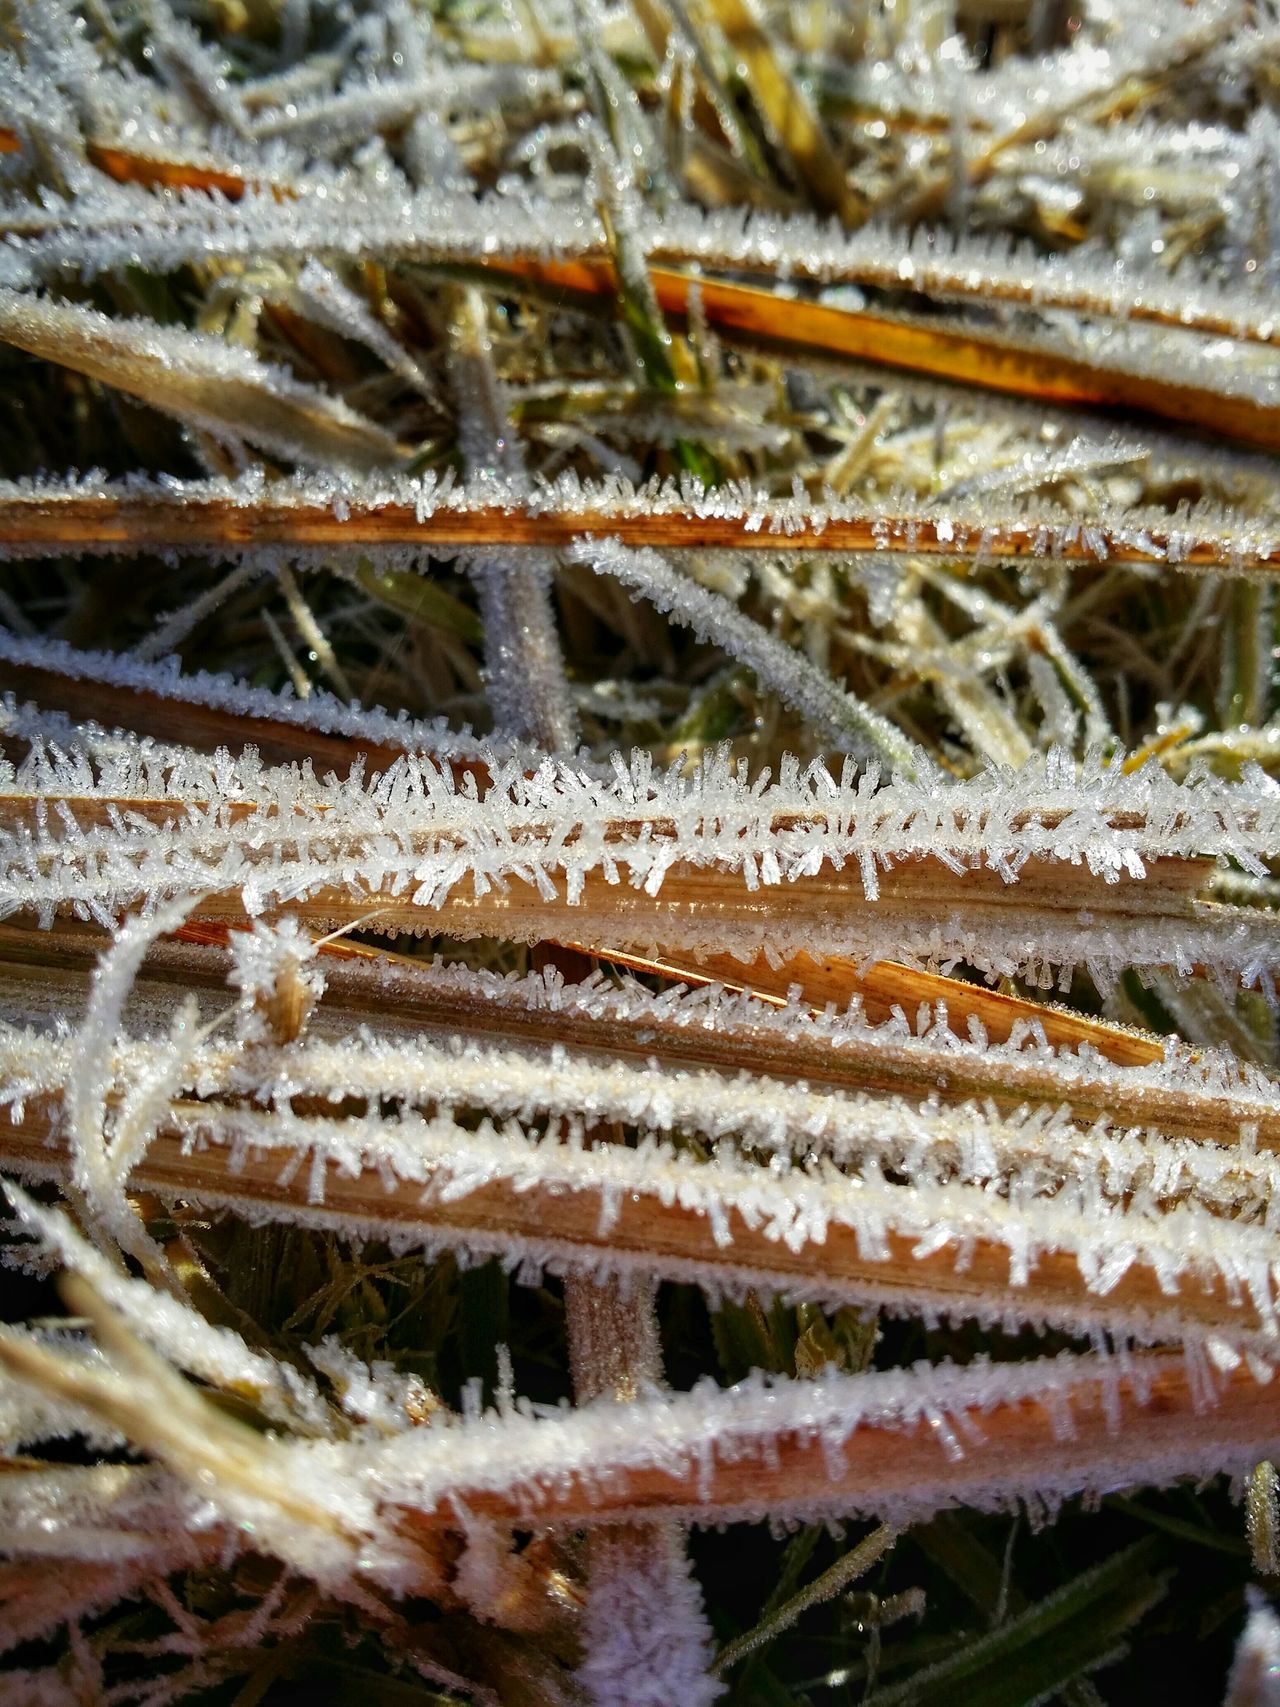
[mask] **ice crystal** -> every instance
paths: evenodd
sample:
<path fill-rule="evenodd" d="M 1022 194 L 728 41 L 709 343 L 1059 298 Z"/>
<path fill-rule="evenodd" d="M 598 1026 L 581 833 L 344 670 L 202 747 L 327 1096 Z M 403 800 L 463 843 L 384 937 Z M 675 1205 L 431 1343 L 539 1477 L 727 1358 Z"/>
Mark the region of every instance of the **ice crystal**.
<path fill-rule="evenodd" d="M 291 918 L 286 918 L 273 928 L 257 920 L 248 933 L 236 933 L 231 942 L 233 963 L 230 981 L 239 991 L 240 1035 L 247 1041 L 260 1041 L 267 1037 L 286 1042 L 298 1036 L 324 988 L 324 976 L 314 964 L 317 950 L 309 935 Z"/>
<path fill-rule="evenodd" d="M 656 1552 L 645 1531 L 645 1545 L 638 1545 L 633 1531 L 603 1532 L 593 1540 L 591 1596 L 584 1613 L 587 1658 L 578 1673 L 590 1700 L 602 1707 L 623 1699 L 655 1706 L 676 1700 L 700 1707 L 719 1698 L 724 1689 L 710 1674 L 710 1641 L 698 1591 L 672 1525 L 662 1527 L 668 1545 Z"/>
<path fill-rule="evenodd" d="M 1249 1617 L 1239 1644 L 1228 1685 L 1225 1707 L 1269 1707 L 1280 1698 L 1280 1620 L 1255 1590 L 1251 1597 Z"/>

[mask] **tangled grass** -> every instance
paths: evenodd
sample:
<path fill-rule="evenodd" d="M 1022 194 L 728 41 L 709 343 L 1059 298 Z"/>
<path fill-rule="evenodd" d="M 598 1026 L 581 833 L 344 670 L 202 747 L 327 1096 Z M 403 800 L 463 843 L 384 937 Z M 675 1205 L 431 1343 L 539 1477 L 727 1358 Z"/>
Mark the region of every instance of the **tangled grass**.
<path fill-rule="evenodd" d="M 1239 1707 L 1275 1702 L 1276 1454 L 1280 728 L 1276 708 L 1280 16 L 1269 1 L 856 0 L 831 8 L 723 0 L 379 0 L 13 0 L 0 14 L 0 1165 L 11 1183 L 0 1373 L 0 1699 L 21 1703 L 341 1702 L 994 1704 L 1134 1700 L 1158 1687 Z"/>

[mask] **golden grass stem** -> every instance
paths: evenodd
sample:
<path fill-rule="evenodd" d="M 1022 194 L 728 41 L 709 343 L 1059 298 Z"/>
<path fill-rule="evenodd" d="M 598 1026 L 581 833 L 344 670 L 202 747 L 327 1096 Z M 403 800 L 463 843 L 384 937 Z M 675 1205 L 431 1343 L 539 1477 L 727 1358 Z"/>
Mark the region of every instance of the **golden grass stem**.
<path fill-rule="evenodd" d="M 254 503 L 239 502 L 193 483 L 180 497 L 14 492 L 0 493 L 0 556 L 36 556 L 80 552 L 127 554 L 143 551 L 234 552 L 273 547 L 331 551 L 364 551 L 411 545 L 427 551 L 485 547 L 559 549 L 587 536 L 616 538 L 630 546 L 667 549 L 764 551 L 771 554 L 876 552 L 981 563 L 1051 558 L 1075 565 L 1100 564 L 1270 574 L 1280 569 L 1280 539 L 1262 533 L 1240 536 L 1177 516 L 1162 525 L 1147 515 L 1131 528 L 1101 525 L 1072 529 L 1061 511 L 981 522 L 954 515 L 878 511 L 800 514 L 787 504 L 718 514 L 666 502 L 613 508 L 564 506 L 537 500 L 524 504 L 489 504 L 445 498 L 423 516 L 409 502 L 345 500 L 341 517 L 329 503 L 267 489 Z"/>
<path fill-rule="evenodd" d="M 959 1458 L 949 1458 L 934 1429 L 864 1424 L 852 1431 L 836 1455 L 819 1439 L 770 1435 L 732 1459 L 716 1455 L 714 1439 L 696 1465 L 634 1467 L 602 1460 L 593 1464 L 591 1482 L 577 1476 L 540 1490 L 476 1490 L 467 1496 L 468 1509 L 489 1517 L 570 1527 L 643 1513 L 695 1512 L 701 1521 L 735 1521 L 767 1510 L 780 1516 L 826 1509 L 872 1512 L 891 1508 L 925 1487 L 955 1503 L 980 1503 L 999 1487 L 1033 1494 L 1050 1469 L 1058 1486 L 1077 1476 L 1082 1484 L 1122 1486 L 1147 1480 L 1151 1461 L 1189 1456 L 1192 1444 L 1229 1458 L 1268 1457 L 1280 1437 L 1272 1390 L 1256 1382 L 1244 1365 L 1224 1382 L 1213 1408 L 1207 1411 L 1183 1360 L 1175 1354 L 1152 1353 L 1132 1359 L 1133 1380 L 1124 1384 L 1113 1411 L 1108 1409 L 1109 1377 L 1080 1381 L 1069 1439 L 1052 1404 L 1032 1399 L 997 1404 L 971 1418 L 983 1441 Z M 411 1519 L 425 1528 L 448 1526 L 451 1508 L 446 1504 Z"/>
<path fill-rule="evenodd" d="M 1104 1295 L 1096 1294 L 1069 1251 L 1046 1249 L 1032 1263 L 1025 1281 L 1015 1280 L 1007 1244 L 972 1229 L 925 1255 L 917 1254 L 917 1235 L 886 1231 L 876 1255 L 866 1255 L 856 1229 L 833 1223 L 820 1245 L 779 1240 L 729 1207 L 726 1238 L 703 1211 L 655 1194 L 624 1193 L 607 1220 L 601 1191 L 589 1185 L 570 1191 L 496 1178 L 466 1189 L 455 1181 L 443 1198 L 420 1180 L 396 1181 L 381 1167 L 323 1169 L 323 1201 L 315 1200 L 315 1175 L 308 1166 L 285 1169 L 286 1153 L 235 1149 L 223 1143 L 191 1148 L 201 1122 L 200 1106 L 184 1103 L 182 1122 L 161 1128 L 129 1177 L 129 1190 L 153 1192 L 165 1201 L 188 1199 L 244 1215 L 495 1254 L 521 1248 L 570 1273 L 680 1279 L 732 1291 L 746 1284 L 766 1294 L 791 1292 L 831 1303 L 875 1304 L 892 1309 L 1040 1321 L 1079 1330 L 1172 1337 L 1213 1334 L 1260 1351 L 1270 1340 L 1257 1304 L 1218 1276 L 1184 1274 L 1171 1295 L 1147 1260 L 1139 1257 Z M 60 1116 L 55 1103 L 31 1101 L 19 1113 L 0 1109 L 0 1166 L 22 1177 L 61 1180 L 69 1174 L 70 1158 L 57 1136 Z"/>

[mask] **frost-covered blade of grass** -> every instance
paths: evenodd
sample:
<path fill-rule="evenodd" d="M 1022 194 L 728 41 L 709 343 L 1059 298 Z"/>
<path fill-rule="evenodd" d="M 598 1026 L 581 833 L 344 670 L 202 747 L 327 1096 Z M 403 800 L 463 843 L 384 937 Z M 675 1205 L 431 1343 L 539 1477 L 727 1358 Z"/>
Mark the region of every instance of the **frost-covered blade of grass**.
<path fill-rule="evenodd" d="M 1060 1004 L 1050 1004 L 885 959 L 863 967 L 833 954 L 817 959 L 805 953 L 777 963 L 763 955 L 744 963 L 729 955 L 679 956 L 667 948 L 662 958 L 648 958 L 607 943 L 569 945 L 609 963 L 694 989 L 717 985 L 782 1009 L 857 1013 L 875 1027 L 911 1014 L 920 1033 L 935 1022 L 958 1037 L 992 1044 L 1033 1038 L 1046 1047 L 1089 1048 L 1119 1066 L 1132 1066 L 1166 1059 L 1164 1041 L 1136 1028 L 1073 1012 Z"/>
<path fill-rule="evenodd" d="M 224 1428 L 173 1446 L 163 1471 L 120 1467 L 109 1481 L 78 1489 L 83 1522 L 127 1558 L 130 1541 L 155 1560 L 160 1521 L 189 1529 L 192 1498 L 205 1503 L 204 1533 L 214 1541 L 254 1509 L 257 1542 L 340 1593 L 431 1580 L 430 1536 L 458 1525 L 462 1509 L 473 1545 L 489 1523 L 575 1527 L 660 1511 L 707 1523 L 777 1514 L 820 1518 L 870 1513 L 904 1524 L 958 1503 L 996 1511 L 1025 1500 L 1052 1512 L 1066 1497 L 1245 1468 L 1277 1449 L 1273 1410 L 1263 1368 L 1216 1375 L 1200 1357 L 1156 1354 L 1048 1358 L 1023 1364 L 949 1366 L 768 1383 L 756 1377 L 726 1392 L 706 1383 L 687 1394 L 651 1398 L 626 1407 L 603 1403 L 549 1417 L 517 1412 L 350 1442 L 282 1440 L 262 1459 L 277 1480 L 254 1485 L 252 1504 L 225 1459 Z M 43 1531 L 39 1555 L 75 1558 L 85 1546 L 58 1483 L 86 1473 L 61 1470 L 5 1477 L 3 1512 L 17 1552 Z M 156 1424 L 142 1426 L 142 1404 L 157 1401 L 157 1377 L 132 1370 L 140 1435 L 156 1436 Z M 80 1389 L 81 1409 L 92 1427 L 114 1395 L 103 1380 Z M 310 1504 L 311 1529 L 298 1521 L 298 1509 L 320 1477 L 328 1489 L 324 1508 Z M 61 1379 L 54 1358 L 26 1363 L 26 1379 Z M 363 1530 L 364 1553 L 351 1546 Z M 47 1523 L 51 1506 L 64 1521 Z"/>
<path fill-rule="evenodd" d="M 235 916 L 302 902 L 313 922 L 370 919 L 378 928 L 579 940 L 755 958 L 764 951 L 786 959 L 800 952 L 934 965 L 966 960 L 998 977 L 1020 972 L 1043 984 L 1057 970 L 1083 963 L 1105 987 L 1127 966 L 1169 966 L 1184 976 L 1200 965 L 1262 984 L 1274 974 L 1280 945 L 1269 914 L 1197 900 L 1212 859 L 1226 856 L 1259 875 L 1280 841 L 1280 790 L 1259 772 L 1244 783 L 1174 782 L 1151 766 L 1129 776 L 1121 765 L 1079 771 L 1059 754 L 1012 776 L 993 771 L 966 782 L 880 784 L 876 774 L 784 764 L 778 782 L 749 784 L 720 757 L 705 758 L 694 777 L 657 772 L 642 754 L 607 777 L 595 769 L 529 754 L 488 762 L 489 788 L 426 760 L 406 757 L 369 783 L 264 767 L 255 756 L 115 754 L 98 762 L 34 746 L 0 801 L 0 906 L 52 916 L 67 909 L 107 922 L 123 910 L 177 895 L 200 896 L 199 916 Z"/>
<path fill-rule="evenodd" d="M 918 1311 L 1202 1343 L 1227 1366 L 1243 1351 L 1265 1354 L 1276 1342 L 1274 1237 L 1257 1219 L 1272 1185 L 1273 1162 L 1188 1149 L 1129 1156 L 1101 1127 L 1074 1135 L 1060 1117 L 1000 1120 L 971 1107 L 849 1106 L 850 1126 L 864 1123 L 866 1143 L 849 1136 L 844 1170 L 818 1158 L 796 1167 L 780 1151 L 767 1167 L 722 1139 L 710 1160 L 650 1134 L 635 1149 L 592 1142 L 576 1113 L 548 1127 L 411 1112 L 408 1096 L 397 1118 L 298 1116 L 281 1107 L 267 1113 L 215 1096 L 219 1073 L 194 1062 L 190 1079 L 210 1100 L 177 1099 L 135 1159 L 121 1157 L 119 1187 L 155 1191 L 414 1247 L 499 1257 L 531 1274 L 545 1267 L 571 1275 L 695 1281 L 716 1295 L 746 1290 Z M 83 1139 L 71 1105 L 59 1112 L 67 1045 L 40 1047 L 27 1037 L 24 1065 L 10 1078 L 3 1153 L 8 1167 L 37 1178 L 61 1177 L 67 1165 L 47 1141 L 58 1132 L 76 1155 Z M 494 1059 L 495 1103 L 537 1108 L 584 1087 L 566 1067 L 539 1092 L 537 1070 L 504 1099 L 502 1063 Z M 172 1050 L 165 1043 L 119 1050 L 102 1093 L 111 1107 L 113 1083 L 154 1077 Z M 741 1097 L 712 1095 L 705 1084 L 659 1087 L 656 1102 L 665 1123 L 701 1091 L 708 1110 L 691 1127 L 713 1126 Z M 335 1079 L 317 1079 L 318 1104 L 368 1087 L 357 1060 L 348 1060 Z M 655 1105 L 605 1090 L 598 1074 L 592 1091 L 599 1112 L 646 1113 Z M 377 1058 L 367 1071 L 396 1089 L 396 1063 Z M 296 1092 L 309 1083 L 305 1058 L 298 1078 L 282 1081 Z M 1040 1143 L 1044 1164 L 1016 1165 Z M 902 1161 L 907 1183 L 880 1171 Z M 1008 1181 L 1000 1180 L 1000 1154 L 1013 1166 Z"/>
<path fill-rule="evenodd" d="M 17 636 L 0 628 L 0 662 L 4 669 L 5 706 L 0 712 L 0 728 L 15 743 L 44 737 L 66 750 L 77 747 L 91 753 L 101 731 L 136 731 L 140 738 L 172 749 L 179 743 L 201 751 L 252 746 L 270 763 L 309 762 L 319 771 L 345 775 L 362 762 L 369 771 L 381 770 L 405 753 L 427 754 L 459 768 L 484 769 L 484 755 L 501 748 L 501 742 L 484 741 L 452 728 L 444 718 L 421 719 L 346 702 L 317 687 L 304 699 L 256 686 L 227 674 L 181 669 L 176 658 L 152 662 L 130 654 L 80 649 L 57 640 Z M 46 714 L 32 700 L 51 708 Z"/>
<path fill-rule="evenodd" d="M 675 203 L 657 214 L 638 210 L 634 239 L 651 265 L 730 272 L 785 273 L 827 285 L 853 284 L 916 294 L 940 302 L 994 301 L 1202 332 L 1207 335 L 1271 345 L 1280 333 L 1263 289 L 1228 283 L 1185 262 L 1175 284 L 1163 271 L 1071 254 L 1046 255 L 1003 241 L 923 228 L 904 239 L 901 228 L 870 223 L 851 236 L 819 218 Z M 325 200 L 338 196 L 339 224 L 325 224 L 322 206 L 304 179 L 286 171 L 280 184 L 267 186 L 262 163 L 227 169 L 223 173 L 242 205 L 218 213 L 197 201 L 168 205 L 104 187 L 73 202 L 46 206 L 43 237 L 18 244 L 16 253 L 38 277 L 76 270 L 91 274 L 123 265 L 122 239 L 137 234 L 147 262 L 168 267 L 195 257 L 199 234 L 216 231 L 226 245 L 283 260 L 318 253 L 460 261 L 479 256 L 493 262 L 550 259 L 597 264 L 609 255 L 603 234 L 593 225 L 571 227 L 555 201 L 507 198 L 497 208 L 434 188 L 417 192 L 410 215 L 393 224 L 394 201 L 381 203 L 368 189 L 325 185 Z M 161 161 L 141 158 L 130 174 L 127 149 L 109 151 L 98 143 L 105 170 L 142 178 L 148 165 L 159 183 Z M 185 169 L 194 185 L 211 164 L 172 161 L 169 182 Z"/>
<path fill-rule="evenodd" d="M 125 554 L 146 550 L 231 556 L 255 548 L 276 548 L 306 564 L 311 553 L 429 553 L 492 546 L 558 549 L 592 538 L 614 538 L 631 547 L 676 551 L 720 549 L 813 555 L 870 552 L 955 558 L 979 564 L 1046 558 L 1065 562 L 1271 574 L 1280 562 L 1280 528 L 1270 517 L 1251 517 L 1204 503 L 1168 511 L 1119 507 L 1085 520 L 1051 504 L 1014 505 L 997 495 L 990 504 L 962 497 L 939 507 L 911 498 L 865 501 L 791 496 L 735 485 L 706 490 L 698 482 L 634 484 L 617 476 L 595 484 L 569 476 L 531 486 L 489 479 L 470 488 L 428 474 L 420 479 L 387 474 L 361 481 L 336 475 L 263 481 L 255 474 L 238 481 L 39 481 L 0 485 L 0 554 L 17 558 L 79 553 Z"/>
<path fill-rule="evenodd" d="M 540 556 L 493 557 L 476 553 L 467 563 L 476 585 L 485 640 L 487 685 L 499 732 L 550 752 L 573 751 L 578 739 L 552 603 L 552 564 Z M 468 476 L 483 482 L 486 473 L 522 490 L 527 484 L 518 442 L 511 428 L 506 397 L 494 368 L 482 297 L 472 289 L 461 294 L 451 329 L 450 371 L 459 417 L 459 437 Z"/>
<path fill-rule="evenodd" d="M 720 646 L 754 671 L 761 684 L 771 688 L 803 716 L 824 742 L 838 750 L 872 754 L 893 766 L 898 775 L 925 782 L 937 773 L 929 756 L 905 738 L 896 726 L 832 680 L 806 658 L 737 609 L 730 600 L 697 584 L 652 550 L 632 550 L 616 539 L 581 541 L 568 548 L 568 560 L 609 575 L 694 631 L 700 640 Z"/>
<path fill-rule="evenodd" d="M 0 340 L 118 388 L 165 412 L 221 438 L 241 439 L 305 465 L 367 471 L 396 466 L 403 460 L 403 449 L 389 433 L 319 389 L 303 384 L 282 368 L 266 366 L 249 351 L 199 333 L 137 319 L 114 319 L 91 309 L 18 292 L 0 290 Z"/>
<path fill-rule="evenodd" d="M 615 1107 L 623 1119 L 644 1108 L 646 1121 L 666 1131 L 682 1107 L 699 1128 L 722 1137 L 741 1119 L 766 1149 L 823 1145 L 843 1091 L 955 1104 L 978 1096 L 990 1114 L 1048 1110 L 1047 1131 L 1063 1111 L 1081 1126 L 1061 1128 L 1061 1156 L 1087 1155 L 1097 1121 L 1230 1147 L 1221 1178 L 1228 1183 L 1239 1168 L 1233 1148 L 1243 1141 L 1280 1149 L 1280 1102 L 1272 1076 L 1227 1054 L 1088 1022 L 1054 1031 L 1060 1011 L 1023 1000 L 999 1026 L 964 1017 L 966 997 L 1008 1000 L 977 988 L 882 963 L 867 975 L 872 988 L 888 972 L 896 1000 L 883 1008 L 855 995 L 847 1011 L 815 1010 L 804 1000 L 774 1004 L 709 988 L 653 994 L 638 982 L 610 983 L 601 973 L 567 986 L 551 971 L 508 978 L 386 953 L 343 940 L 323 946 L 326 994 L 312 1021 L 323 1037 L 336 1040 L 376 1018 L 383 1039 L 432 1038 L 461 1083 L 468 1082 L 467 1051 L 486 1061 L 513 1047 L 512 1070 L 526 1070 L 523 1090 L 506 1092 L 513 1113 L 538 1106 L 579 1113 L 554 1097 L 578 1095 L 576 1071 L 623 1099 Z M 106 940 L 100 933 L 60 923 L 51 933 L 0 925 L 0 1013 L 12 1027 L 78 1015 L 84 1008 L 88 973 Z M 226 927 L 189 924 L 179 940 L 155 944 L 140 968 L 132 1002 L 153 1032 L 168 1029 L 181 994 L 200 990 L 213 1013 L 227 977 Z M 1113 1134 L 1106 1147 L 1116 1178 L 1174 1200 L 1214 1171 L 1210 1160 L 1183 1172 L 1187 1152 L 1138 1142 L 1136 1150 Z M 802 1081 L 797 1111 L 784 1118 L 744 1107 L 744 1086 L 757 1076 L 767 1079 L 790 1109 L 788 1086 Z M 906 992 L 921 976 L 933 1001 L 908 1002 Z M 704 1107 L 690 1093 L 694 1084 L 716 1089 Z M 1031 1121 L 1022 1129 L 1032 1150 L 1044 1142 Z M 6 1072 L 21 1085 L 21 1045 Z M 983 1164 L 996 1168 L 993 1151 L 979 1149 Z M 948 1166 L 958 1152 L 944 1145 L 939 1153 Z M 431 1097 L 449 1095 L 447 1074 Z M 1218 1201 L 1226 1185 L 1205 1189 Z"/>
<path fill-rule="evenodd" d="M 610 1419 L 597 1411 L 557 1420 L 544 1465 L 537 1464 L 535 1423 L 523 1425 L 531 1456 L 496 1454 L 489 1434 L 488 1469 L 481 1468 L 476 1438 L 475 1510 L 569 1522 L 651 1506 L 710 1521 L 780 1512 L 820 1517 L 857 1511 L 904 1523 L 954 1503 L 999 1510 L 1013 1497 L 1040 1496 L 1051 1510 L 1068 1496 L 1196 1473 L 1194 1466 L 1244 1465 L 1274 1430 L 1269 1390 L 1242 1366 L 1227 1378 L 1215 1377 L 1199 1359 L 1157 1356 L 1048 1359 L 1021 1364 L 898 1371 L 769 1385 L 753 1380 L 725 1393 L 704 1387 Z M 412 1460 L 412 1446 L 387 1447 L 386 1459 Z M 575 1475 L 561 1450 L 580 1438 Z M 422 1509 L 428 1489 L 418 1484 L 414 1491 Z"/>
<path fill-rule="evenodd" d="M 850 283 L 890 290 L 906 290 L 939 301 L 993 301 L 1178 327 L 1270 345 L 1280 337 L 1280 324 L 1264 292 L 1196 273 L 1188 264 L 1173 283 L 1165 273 L 1066 252 L 1052 256 L 997 240 L 923 227 L 906 236 L 900 227 L 868 225 L 850 237 L 839 233 L 828 223 L 802 217 L 784 218 L 750 211 L 682 208 L 667 212 L 646 249 L 652 260 L 672 265 L 773 272 L 784 255 L 789 273 L 830 285 Z"/>
<path fill-rule="evenodd" d="M 822 1519 L 868 1512 L 902 1525 L 958 1503 L 986 1510 L 1006 1510 L 1021 1499 L 1053 1512 L 1068 1497 L 1247 1468 L 1280 1445 L 1264 1369 L 1217 1375 L 1199 1358 L 1157 1353 L 1053 1358 L 1010 1364 L 945 1365 L 803 1381 L 766 1382 L 757 1377 L 725 1392 L 710 1385 L 624 1407 L 606 1403 L 554 1416 L 492 1415 L 377 1441 L 280 1443 L 270 1456 L 279 1491 L 275 1504 L 261 1491 L 259 1511 L 268 1546 L 288 1545 L 300 1568 L 322 1577 L 345 1557 L 326 1543 L 308 1558 L 293 1551 L 306 1535 L 281 1525 L 290 1501 L 324 1477 L 330 1506 L 384 1545 L 399 1531 L 398 1549 L 371 1547 L 360 1563 L 367 1582 L 401 1581 L 415 1564 L 405 1545 L 458 1525 L 460 1507 L 471 1522 L 569 1527 L 662 1512 L 708 1523 L 754 1519 L 773 1513 Z M 193 1437 L 190 1451 L 147 1487 L 134 1472 L 86 1503 L 105 1526 L 145 1512 L 142 1495 L 182 1508 L 191 1482 L 221 1510 L 236 1514 L 238 1489 L 207 1473 L 201 1441 Z M 11 1475 L 4 1488 L 5 1516 L 18 1535 L 34 1530 L 32 1506 L 49 1499 L 45 1488 Z"/>

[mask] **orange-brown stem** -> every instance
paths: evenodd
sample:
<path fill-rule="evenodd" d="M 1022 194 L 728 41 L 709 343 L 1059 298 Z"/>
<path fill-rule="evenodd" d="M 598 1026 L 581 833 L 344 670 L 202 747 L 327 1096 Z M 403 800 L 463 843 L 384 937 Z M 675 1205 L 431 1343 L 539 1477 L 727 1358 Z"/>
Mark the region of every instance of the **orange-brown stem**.
<path fill-rule="evenodd" d="M 1051 1470 L 1054 1486 L 1124 1486 L 1146 1479 L 1152 1461 L 1188 1462 L 1192 1443 L 1224 1464 L 1272 1455 L 1280 1441 L 1280 1425 L 1270 1387 L 1258 1384 L 1243 1366 L 1224 1382 L 1212 1410 L 1204 1410 L 1182 1358 L 1154 1353 L 1133 1359 L 1134 1380 L 1123 1383 L 1113 1411 L 1107 1409 L 1108 1378 L 1081 1379 L 1073 1408 L 1071 1434 L 1063 1439 L 1061 1416 L 1050 1403 L 1031 1399 L 996 1404 L 969 1418 L 982 1441 L 950 1458 L 936 1430 L 922 1422 L 912 1427 L 864 1423 L 853 1430 L 835 1453 L 820 1439 L 771 1435 L 729 1460 L 716 1456 L 713 1438 L 694 1462 L 665 1466 L 592 1461 L 590 1476 L 565 1476 L 538 1491 L 473 1489 L 458 1496 L 475 1515 L 567 1527 L 623 1519 L 642 1513 L 695 1512 L 702 1521 L 730 1521 L 766 1510 L 775 1516 L 812 1510 L 878 1512 L 910 1500 L 926 1487 L 945 1503 L 973 1503 L 1000 1489 L 1033 1495 Z M 452 1501 L 412 1514 L 411 1522 L 423 1528 L 446 1526 L 452 1521 Z"/>
<path fill-rule="evenodd" d="M 1184 1274 L 1175 1295 L 1167 1294 L 1150 1264 L 1137 1260 L 1104 1296 L 1093 1292 L 1070 1252 L 1051 1250 L 1040 1254 L 1023 1283 L 1012 1280 L 1010 1252 L 1002 1242 L 968 1229 L 962 1242 L 918 1257 L 915 1236 L 888 1232 L 876 1257 L 865 1254 L 855 1228 L 830 1226 L 822 1243 L 792 1247 L 730 1209 L 725 1223 L 731 1242 L 725 1242 L 707 1214 L 656 1195 L 622 1194 L 612 1223 L 605 1222 L 601 1192 L 588 1186 L 571 1192 L 495 1179 L 441 1200 L 419 1181 L 397 1182 L 375 1166 L 356 1173 L 330 1166 L 325 1172 L 323 1203 L 314 1203 L 312 1171 L 306 1166 L 286 1171 L 282 1153 L 238 1153 L 223 1144 L 192 1152 L 181 1130 L 162 1129 L 130 1175 L 129 1189 L 151 1191 L 168 1201 L 187 1198 L 250 1215 L 499 1252 L 528 1245 L 569 1269 L 589 1272 L 602 1262 L 638 1276 L 694 1279 L 731 1288 L 746 1283 L 768 1292 L 800 1291 L 831 1301 L 880 1304 L 893 1308 L 988 1314 L 1131 1334 L 1153 1319 L 1178 1332 L 1210 1332 L 1260 1343 L 1263 1323 L 1256 1305 L 1219 1278 Z M 71 1159 L 56 1138 L 57 1108 L 34 1100 L 18 1113 L 0 1109 L 0 1167 L 31 1178 L 65 1178 Z"/>
<path fill-rule="evenodd" d="M 1167 565 L 1173 547 L 1176 568 L 1274 573 L 1280 566 L 1280 542 L 1233 539 L 1183 526 L 1145 527 L 1132 535 L 1102 527 L 1066 531 L 1064 516 L 981 525 L 932 514 L 779 514 L 774 528 L 768 515 L 698 513 L 698 508 L 568 509 L 478 503 L 464 508 L 445 503 L 421 518 L 410 503 L 345 501 L 341 517 L 327 504 L 273 499 L 269 485 L 261 498 L 248 505 L 191 490 L 182 500 L 78 494 L 0 496 L 0 556 L 96 552 L 108 554 L 174 550 L 222 552 L 277 546 L 322 550 L 414 546 L 426 551 L 486 546 L 561 549 L 584 537 L 617 538 L 627 545 L 663 549 L 725 549 L 769 552 L 891 553 L 983 562 L 1051 558 L 1072 564 Z"/>

